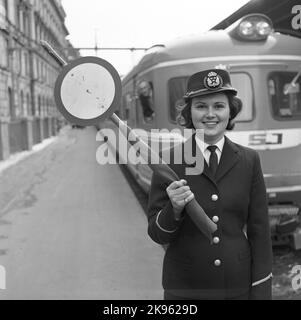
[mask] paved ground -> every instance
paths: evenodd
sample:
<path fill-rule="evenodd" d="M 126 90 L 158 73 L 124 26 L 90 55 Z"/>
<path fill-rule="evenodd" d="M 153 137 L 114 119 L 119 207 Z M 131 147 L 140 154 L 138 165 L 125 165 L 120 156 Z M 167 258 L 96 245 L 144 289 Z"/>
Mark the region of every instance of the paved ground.
<path fill-rule="evenodd" d="M 147 235 L 147 224 L 143 210 L 118 167 L 114 166 L 99 166 L 96 161 L 96 133 L 93 129 L 81 130 L 68 130 L 61 133 L 60 137 L 46 149 L 36 154 L 5 171 L 0 177 L 1 188 L 0 199 L 0 264 L 7 269 L 7 291 L 0 291 L 0 299 L 136 299 L 162 299 L 161 276 L 163 249 L 152 242 Z"/>

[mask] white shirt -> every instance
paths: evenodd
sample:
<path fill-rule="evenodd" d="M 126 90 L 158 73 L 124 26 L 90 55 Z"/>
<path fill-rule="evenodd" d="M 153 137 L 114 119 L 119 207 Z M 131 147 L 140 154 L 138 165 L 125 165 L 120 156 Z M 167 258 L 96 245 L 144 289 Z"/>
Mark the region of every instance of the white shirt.
<path fill-rule="evenodd" d="M 208 147 L 212 145 L 208 144 L 200 139 L 197 135 L 196 138 L 196 143 L 197 145 L 201 151 L 208 165 L 209 165 L 209 161 L 210 159 L 211 153 L 208 149 Z M 222 138 L 222 139 L 215 144 L 213 145 L 217 146 L 216 152 L 218 157 L 218 164 L 219 164 L 221 159 L 222 153 L 224 147 L 225 141 L 225 137 Z"/>

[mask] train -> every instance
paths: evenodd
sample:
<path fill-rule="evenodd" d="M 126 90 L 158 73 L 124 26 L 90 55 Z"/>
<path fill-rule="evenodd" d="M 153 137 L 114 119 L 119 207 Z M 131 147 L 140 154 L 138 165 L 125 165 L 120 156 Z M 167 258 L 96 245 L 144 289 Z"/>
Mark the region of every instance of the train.
<path fill-rule="evenodd" d="M 301 39 L 281 32 L 275 32 L 272 21 L 264 14 L 248 14 L 224 30 L 211 30 L 202 34 L 196 34 L 177 39 L 166 44 L 157 45 L 148 50 L 142 60 L 122 79 L 122 102 L 117 114 L 149 142 L 149 137 L 162 141 L 162 147 L 172 139 L 181 143 L 184 138 L 181 133 L 171 132 L 178 127 L 177 118 L 189 76 L 201 70 L 216 68 L 225 68 L 230 72 L 233 86 L 237 88 L 244 105 L 243 110 L 236 120 L 235 130 L 226 134 L 232 141 L 256 150 L 260 155 L 267 191 L 272 239 L 274 245 L 288 245 L 297 250 L 301 249 L 300 209 L 301 205 Z M 151 183 L 152 172 L 146 164 L 128 163 L 128 168 L 144 190 L 148 193 Z M 157 134 L 148 135 L 153 129 L 158 129 Z"/>

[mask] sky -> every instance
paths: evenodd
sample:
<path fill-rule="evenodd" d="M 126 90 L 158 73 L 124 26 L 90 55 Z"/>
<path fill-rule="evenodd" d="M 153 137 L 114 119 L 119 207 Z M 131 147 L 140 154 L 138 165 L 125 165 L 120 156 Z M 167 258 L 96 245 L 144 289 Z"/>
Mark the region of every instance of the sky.
<path fill-rule="evenodd" d="M 75 47 L 95 47 L 96 39 L 99 47 L 125 47 L 129 48 L 136 47 L 148 48 L 156 44 L 163 44 L 171 40 L 184 37 L 191 34 L 201 34 L 207 31 L 248 2 L 250 0 L 211 0 L 207 1 L 201 0 L 91 0 L 78 1 L 71 0 L 61 0 L 67 15 L 66 25 L 70 33 L 68 38 Z M 144 53 L 143 51 L 131 52 L 103 51 L 98 53 L 98 56 L 110 62 L 122 76 L 128 73 L 133 66 L 138 63 Z M 82 56 L 96 55 L 95 51 L 81 51 Z"/>

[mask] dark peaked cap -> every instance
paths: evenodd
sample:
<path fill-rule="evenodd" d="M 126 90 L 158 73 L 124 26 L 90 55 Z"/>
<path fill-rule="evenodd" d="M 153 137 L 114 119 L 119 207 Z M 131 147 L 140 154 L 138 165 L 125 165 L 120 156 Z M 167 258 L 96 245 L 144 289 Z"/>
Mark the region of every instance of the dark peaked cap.
<path fill-rule="evenodd" d="M 228 91 L 234 93 L 236 96 L 238 92 L 236 89 L 232 87 L 230 75 L 226 70 L 220 69 L 210 69 L 194 74 L 189 78 L 188 82 L 187 91 L 184 97 L 185 100 L 191 99 L 191 98 L 204 95 Z"/>

